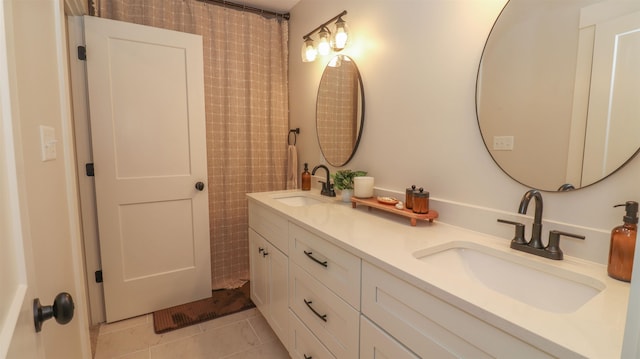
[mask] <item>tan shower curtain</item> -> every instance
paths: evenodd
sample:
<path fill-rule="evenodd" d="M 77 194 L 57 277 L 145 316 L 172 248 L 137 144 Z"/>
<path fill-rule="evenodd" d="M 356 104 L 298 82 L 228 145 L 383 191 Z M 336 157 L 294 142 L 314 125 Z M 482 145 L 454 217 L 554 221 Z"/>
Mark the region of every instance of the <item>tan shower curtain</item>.
<path fill-rule="evenodd" d="M 268 19 L 256 14 L 190 0 L 104 0 L 99 3 L 98 15 L 101 17 L 203 35 L 207 138 L 212 276 L 212 289 L 238 287 L 248 278 L 248 230 L 246 193 L 251 192 L 285 189 L 286 180 L 286 145 L 288 130 L 287 60 L 288 21 L 280 19 Z"/>

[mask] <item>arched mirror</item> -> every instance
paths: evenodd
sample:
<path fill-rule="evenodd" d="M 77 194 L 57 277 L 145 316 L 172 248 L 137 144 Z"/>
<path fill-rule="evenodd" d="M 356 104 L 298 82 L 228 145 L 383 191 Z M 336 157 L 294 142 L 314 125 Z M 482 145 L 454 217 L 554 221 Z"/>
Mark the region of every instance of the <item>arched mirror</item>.
<path fill-rule="evenodd" d="M 487 149 L 499 167 L 515 180 L 530 187 L 550 191 L 585 187 L 601 180 L 614 172 L 635 156 L 640 146 L 640 38 L 640 1 L 634 0 L 603 1 L 599 0 L 548 1 L 532 0 L 510 0 L 505 6 L 488 37 L 479 68 L 476 93 L 476 104 L 479 127 Z"/>
<path fill-rule="evenodd" d="M 316 127 L 319 145 L 323 155 L 329 164 L 336 167 L 344 166 L 353 156 L 357 149 L 362 132 L 364 117 L 364 93 L 361 76 L 355 63 L 350 57 L 343 55 L 337 55 L 329 61 L 322 75 L 318 90 L 316 108 Z"/>

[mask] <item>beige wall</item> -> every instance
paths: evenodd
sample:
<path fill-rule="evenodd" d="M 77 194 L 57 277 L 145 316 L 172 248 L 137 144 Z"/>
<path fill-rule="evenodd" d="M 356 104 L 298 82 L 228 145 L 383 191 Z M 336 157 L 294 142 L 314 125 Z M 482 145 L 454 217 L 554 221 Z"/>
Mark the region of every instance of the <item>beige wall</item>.
<path fill-rule="evenodd" d="M 346 168 L 367 170 L 376 179 L 376 187 L 402 192 L 413 183 L 430 190 L 434 205 L 440 212 L 440 220 L 499 235 L 506 239 L 512 237 L 512 229 L 497 223 L 495 218 L 508 217 L 516 213 L 520 198 L 527 188 L 512 180 L 497 167 L 487 152 L 481 138 L 475 114 L 475 85 L 477 69 L 484 43 L 494 21 L 504 4 L 505 0 L 329 0 L 323 1 L 303 0 L 291 11 L 290 36 L 290 93 L 291 127 L 301 127 L 298 143 L 300 163 L 308 162 L 312 167 L 320 162 L 321 157 L 316 138 L 314 117 L 316 90 L 326 59 L 312 63 L 301 63 L 300 56 L 301 36 L 345 9 L 349 13 L 345 17 L 354 35 L 354 41 L 346 53 L 355 59 L 363 78 L 366 102 L 366 115 L 363 135 L 358 152 Z M 564 240 L 563 247 L 566 254 L 606 263 L 611 228 L 621 223 L 623 212 L 611 206 L 629 200 L 640 200 L 640 159 L 636 158 L 624 168 L 603 182 L 572 193 L 544 193 L 544 238 L 551 228 L 587 234 L 587 241 Z"/>

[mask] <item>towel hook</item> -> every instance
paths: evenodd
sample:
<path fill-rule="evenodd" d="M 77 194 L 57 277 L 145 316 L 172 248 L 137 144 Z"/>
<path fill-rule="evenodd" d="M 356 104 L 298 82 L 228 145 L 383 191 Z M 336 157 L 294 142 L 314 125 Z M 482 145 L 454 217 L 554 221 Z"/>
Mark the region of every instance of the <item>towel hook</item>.
<path fill-rule="evenodd" d="M 300 132 L 300 128 L 296 128 L 294 129 L 290 129 L 288 135 L 288 144 L 291 145 L 292 145 L 290 138 L 291 133 L 295 134 L 294 135 L 294 138 L 293 145 L 296 145 L 297 141 L 297 134 L 301 133 Z"/>

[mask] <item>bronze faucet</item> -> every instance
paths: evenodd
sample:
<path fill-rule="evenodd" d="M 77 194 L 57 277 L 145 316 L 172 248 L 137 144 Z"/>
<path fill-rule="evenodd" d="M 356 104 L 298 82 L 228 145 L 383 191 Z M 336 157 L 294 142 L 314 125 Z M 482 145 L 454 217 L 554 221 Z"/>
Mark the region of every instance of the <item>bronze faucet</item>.
<path fill-rule="evenodd" d="M 531 238 L 528 243 L 524 238 L 524 224 L 500 219 L 498 219 L 498 222 L 515 225 L 516 230 L 515 235 L 511 242 L 510 248 L 551 259 L 558 260 L 563 259 L 563 253 L 559 246 L 559 242 L 560 236 L 566 236 L 585 240 L 584 236 L 554 230 L 550 231 L 548 245 L 545 247 L 542 243 L 541 237 L 542 227 L 542 217 L 543 203 L 541 193 L 537 190 L 531 189 L 525 193 L 521 200 L 518 211 L 521 214 L 526 214 L 531 197 L 535 199 L 535 212 Z"/>
<path fill-rule="evenodd" d="M 326 172 L 327 177 L 326 182 L 320 181 L 319 182 L 323 184 L 322 185 L 321 195 L 332 197 L 333 197 L 337 196 L 330 181 L 330 173 L 328 168 L 324 165 L 321 164 L 314 167 L 311 174 L 314 175 L 319 168 L 323 168 Z"/>
<path fill-rule="evenodd" d="M 535 212 L 533 225 L 531 239 L 528 244 L 531 247 L 538 249 L 544 248 L 541 239 L 542 224 L 542 220 L 543 202 L 541 193 L 537 190 L 531 189 L 524 194 L 521 200 L 519 207 L 518 213 L 522 214 L 526 214 L 529 203 L 532 197 L 535 198 Z"/>

